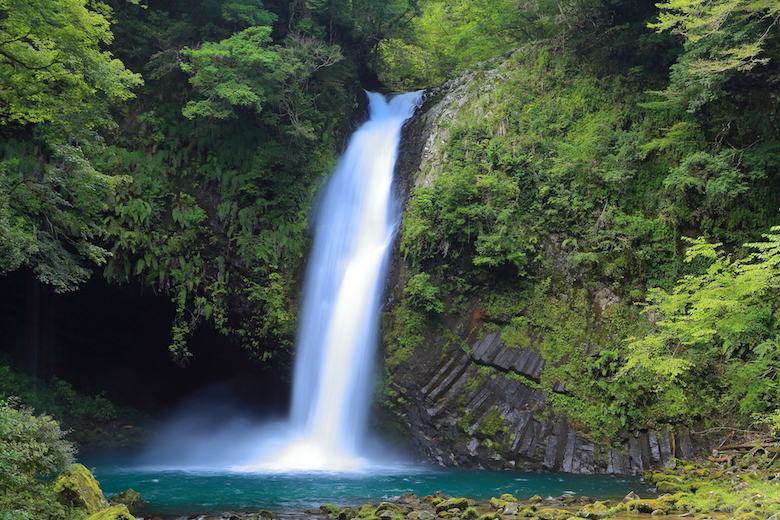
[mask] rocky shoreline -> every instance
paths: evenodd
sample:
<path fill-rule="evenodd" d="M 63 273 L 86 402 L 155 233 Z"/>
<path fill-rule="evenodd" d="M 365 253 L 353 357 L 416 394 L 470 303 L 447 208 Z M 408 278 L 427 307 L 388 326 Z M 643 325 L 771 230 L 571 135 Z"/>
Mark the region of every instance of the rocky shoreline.
<path fill-rule="evenodd" d="M 419 497 L 411 493 L 404 493 L 395 500 L 376 504 L 366 504 L 359 508 L 341 507 L 331 504 L 322 505 L 319 509 L 303 511 L 300 515 L 288 514 L 276 514 L 263 510 L 255 512 L 227 512 L 210 515 L 152 515 L 136 517 L 146 520 L 276 520 L 307 519 L 330 520 L 435 520 L 439 519 L 492 520 L 526 519 L 531 520 L 567 520 L 571 518 L 595 520 L 615 515 L 602 513 L 615 513 L 628 510 L 626 504 L 634 500 L 643 504 L 638 511 L 643 512 L 654 500 L 643 500 L 633 493 L 617 503 L 610 501 L 593 501 L 586 496 L 576 497 L 569 494 L 546 498 L 536 495 L 526 500 L 519 500 L 511 494 L 505 494 L 487 501 L 477 501 L 463 497 L 452 497 L 440 491 L 430 495 Z"/>
<path fill-rule="evenodd" d="M 263 510 L 248 512 L 224 512 L 213 514 L 170 515 L 144 512 L 141 498 L 129 490 L 124 497 L 133 502 L 117 504 L 118 496 L 111 499 L 112 507 L 104 512 L 121 508 L 123 513 L 118 516 L 89 516 L 87 520 L 371 520 L 594 520 L 642 516 L 674 516 L 687 518 L 735 520 L 780 520 L 780 443 L 762 443 L 731 453 L 715 453 L 706 459 L 692 460 L 672 459 L 665 469 L 646 473 L 643 480 L 655 486 L 656 495 L 640 497 L 633 491 L 622 499 L 594 501 L 584 496 L 565 495 L 544 498 L 538 495 L 523 500 L 507 493 L 484 502 L 462 497 L 453 497 L 441 492 L 421 497 L 406 493 L 391 501 L 364 505 L 358 508 L 324 504 L 317 509 L 281 514 Z"/>

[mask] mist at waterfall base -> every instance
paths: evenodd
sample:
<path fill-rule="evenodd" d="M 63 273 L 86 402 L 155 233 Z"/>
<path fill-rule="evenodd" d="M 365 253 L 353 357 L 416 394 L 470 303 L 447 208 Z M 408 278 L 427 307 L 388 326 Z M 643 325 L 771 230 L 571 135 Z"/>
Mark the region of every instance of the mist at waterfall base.
<path fill-rule="evenodd" d="M 405 492 L 425 495 L 440 491 L 481 500 L 502 494 L 558 496 L 567 493 L 609 497 L 622 496 L 637 487 L 634 481 L 612 477 L 452 471 L 405 463 L 403 458 L 366 433 L 381 302 L 388 257 L 400 219 L 400 203 L 394 195 L 393 173 L 402 126 L 421 101 L 421 92 L 390 97 L 368 92 L 370 119 L 356 131 L 320 199 L 314 218 L 314 241 L 306 274 L 293 380 L 291 415 L 287 418 L 265 419 L 235 404 L 221 388 L 214 388 L 188 402 L 172 416 L 160 433 L 160 441 L 135 460 L 85 457 L 80 461 L 93 468 L 107 496 L 133 487 L 149 502 L 148 511 L 175 514 L 267 509 L 281 513 L 297 513 L 328 503 L 357 507 L 365 503 L 391 499 Z"/>
<path fill-rule="evenodd" d="M 291 409 L 289 419 L 259 424 L 218 399 L 196 401 L 177 414 L 163 436 L 176 441 L 151 448 L 142 460 L 169 467 L 215 468 L 245 471 L 357 470 L 363 467 L 393 464 L 387 457 L 367 456 L 365 434 L 374 374 L 374 353 L 377 347 L 379 316 L 389 253 L 400 221 L 400 202 L 395 194 L 393 176 L 403 123 L 412 116 L 422 97 L 422 91 L 386 97 L 377 93 L 368 93 L 369 117 L 354 133 L 336 168 L 321 194 L 313 217 L 313 244 L 307 263 L 294 365 Z M 387 449 L 376 449 L 377 453 L 387 453 Z"/>

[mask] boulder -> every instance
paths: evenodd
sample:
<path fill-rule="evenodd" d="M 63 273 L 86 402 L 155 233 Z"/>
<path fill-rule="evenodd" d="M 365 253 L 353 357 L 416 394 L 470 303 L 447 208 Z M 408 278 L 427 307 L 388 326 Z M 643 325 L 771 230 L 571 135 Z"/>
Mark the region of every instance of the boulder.
<path fill-rule="evenodd" d="M 475 508 L 474 507 L 470 507 L 465 510 L 461 516 L 461 520 L 475 520 L 479 518 L 479 514 Z"/>
<path fill-rule="evenodd" d="M 409 492 L 401 494 L 395 502 L 402 505 L 415 504 L 419 504 L 420 500 L 415 494 Z"/>
<path fill-rule="evenodd" d="M 610 513 L 610 508 L 605 502 L 597 502 L 586 505 L 576 512 L 576 517 L 586 518 L 590 520 L 599 520 L 607 517 Z"/>
<path fill-rule="evenodd" d="M 338 520 L 351 520 L 355 518 L 359 513 L 350 507 L 343 507 L 338 514 Z"/>
<path fill-rule="evenodd" d="M 503 509 L 507 504 L 507 502 L 503 500 L 493 497 L 489 500 L 489 505 L 491 509 L 498 510 Z"/>
<path fill-rule="evenodd" d="M 572 517 L 572 513 L 566 510 L 551 508 L 539 509 L 541 510 L 536 511 L 536 515 L 539 519 L 544 520 L 566 520 Z"/>
<path fill-rule="evenodd" d="M 66 507 L 84 509 L 88 515 L 96 513 L 109 507 L 109 503 L 105 498 L 96 479 L 86 467 L 78 463 L 74 463 L 67 467 L 56 479 L 53 488 L 53 493 L 59 503 Z"/>
<path fill-rule="evenodd" d="M 329 515 L 336 516 L 340 513 L 340 508 L 337 506 L 333 504 L 325 504 L 320 506 L 320 508 L 321 512 Z"/>
<path fill-rule="evenodd" d="M 88 516 L 85 520 L 136 520 L 134 516 L 132 515 L 124 504 L 119 504 L 107 508 L 92 514 Z"/>
<path fill-rule="evenodd" d="M 143 499 L 140 493 L 136 492 L 132 488 L 111 497 L 108 502 L 115 504 L 123 504 L 129 508 L 127 509 L 140 508 L 148 504 L 148 502 Z"/>
<path fill-rule="evenodd" d="M 469 505 L 468 499 L 461 497 L 456 498 L 452 498 L 444 500 L 440 502 L 435 505 L 436 512 L 439 513 L 443 511 L 448 511 L 454 509 L 458 509 L 462 511 L 468 508 L 470 504 Z"/>
<path fill-rule="evenodd" d="M 631 491 L 622 499 L 622 502 L 627 502 L 635 500 L 639 500 L 640 498 L 635 492 Z"/>

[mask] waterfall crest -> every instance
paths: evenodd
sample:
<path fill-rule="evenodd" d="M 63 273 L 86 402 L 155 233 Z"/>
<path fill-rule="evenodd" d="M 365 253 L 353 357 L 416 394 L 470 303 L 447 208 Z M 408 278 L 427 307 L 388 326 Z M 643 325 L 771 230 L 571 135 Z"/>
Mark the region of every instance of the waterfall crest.
<path fill-rule="evenodd" d="M 400 203 L 393 191 L 393 175 L 403 123 L 412 116 L 422 97 L 422 92 L 400 94 L 387 99 L 381 94 L 368 92 L 370 119 L 357 129 L 323 193 L 314 218 L 314 241 L 306 275 L 294 373 L 291 416 L 292 442 L 264 466 L 280 469 L 352 469 L 361 466 L 360 448 L 365 431 L 371 391 L 371 378 L 378 333 L 378 325 L 388 257 L 400 219 Z"/>

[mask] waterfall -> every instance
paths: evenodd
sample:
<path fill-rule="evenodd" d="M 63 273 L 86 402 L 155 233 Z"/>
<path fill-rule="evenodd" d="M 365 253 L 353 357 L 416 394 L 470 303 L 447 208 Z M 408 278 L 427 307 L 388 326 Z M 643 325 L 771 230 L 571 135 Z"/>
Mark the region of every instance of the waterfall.
<path fill-rule="evenodd" d="M 356 130 L 322 195 L 314 219 L 314 241 L 305 280 L 293 383 L 291 418 L 293 441 L 277 455 L 271 465 L 280 469 L 349 469 L 361 465 L 359 449 L 365 432 L 371 391 L 373 364 L 388 256 L 400 219 L 400 203 L 393 191 L 393 175 L 403 123 L 412 116 L 422 97 L 422 91 L 396 95 L 388 99 L 377 93 L 368 93 L 370 118 Z"/>

